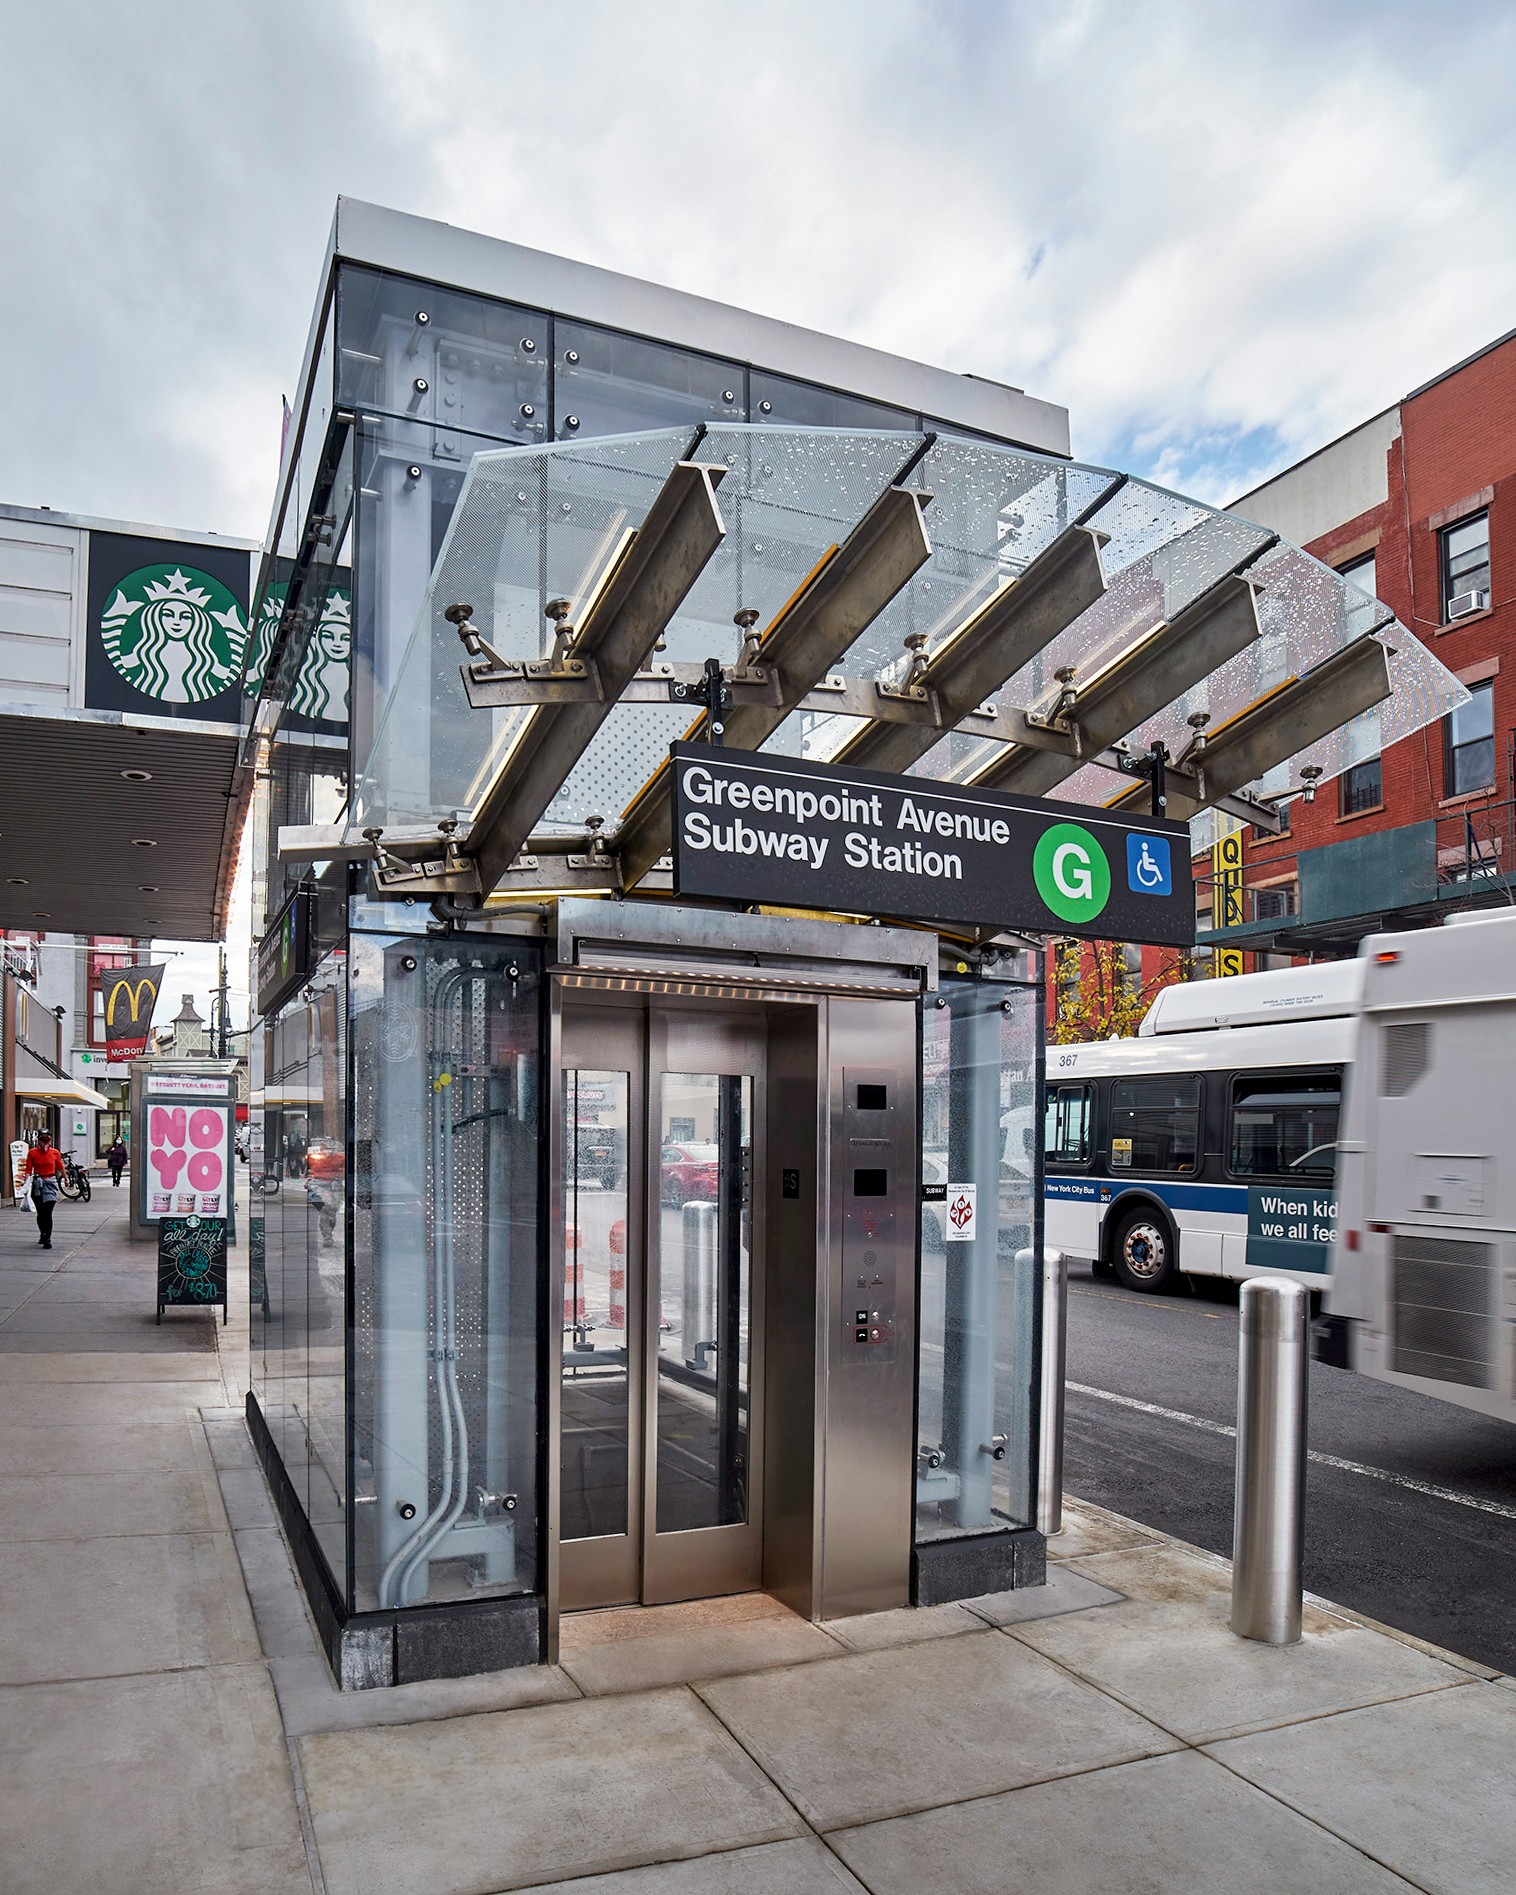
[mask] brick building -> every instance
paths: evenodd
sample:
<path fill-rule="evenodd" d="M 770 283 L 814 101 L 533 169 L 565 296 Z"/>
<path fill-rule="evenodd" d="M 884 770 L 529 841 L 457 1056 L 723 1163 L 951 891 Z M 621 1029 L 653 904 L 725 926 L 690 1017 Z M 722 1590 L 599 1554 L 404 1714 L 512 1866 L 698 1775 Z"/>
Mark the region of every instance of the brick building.
<path fill-rule="evenodd" d="M 1307 786 L 1269 778 L 1270 791 L 1306 790 L 1284 803 L 1284 833 L 1245 832 L 1242 919 L 1236 926 L 1214 928 L 1211 877 L 1212 815 L 1195 821 L 1198 952 L 1191 958 L 1160 948 L 1070 942 L 1058 945 L 1049 971 L 1048 1024 L 1088 1038 L 1130 1032 L 1159 985 L 1210 972 L 1215 948 L 1241 950 L 1244 969 L 1353 954 L 1364 935 L 1380 927 L 1432 923 L 1451 908 L 1511 900 L 1516 866 L 1516 335 L 1514 330 L 1233 503 L 1230 510 L 1297 543 L 1377 598 L 1422 639 L 1473 694 L 1469 705 L 1382 751 L 1374 711 L 1353 729 L 1353 765 L 1338 778 Z"/>
<path fill-rule="evenodd" d="M 1381 753 L 1374 712 L 1358 721 L 1353 767 L 1288 804 L 1288 830 L 1278 838 L 1248 832 L 1241 925 L 1202 932 L 1201 941 L 1261 953 L 1326 956 L 1352 954 L 1363 936 L 1380 926 L 1432 923 L 1450 908 L 1509 900 L 1516 846 L 1516 419 L 1516 331 L 1414 390 L 1400 402 L 1234 502 L 1231 510 L 1288 536 L 1379 599 L 1422 639 L 1473 693 L 1469 704 Z"/>

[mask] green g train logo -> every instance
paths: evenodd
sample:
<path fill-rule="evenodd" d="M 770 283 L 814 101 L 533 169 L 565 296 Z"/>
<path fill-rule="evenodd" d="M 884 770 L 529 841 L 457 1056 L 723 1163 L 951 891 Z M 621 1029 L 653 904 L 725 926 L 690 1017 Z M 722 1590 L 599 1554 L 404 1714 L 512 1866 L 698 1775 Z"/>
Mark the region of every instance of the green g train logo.
<path fill-rule="evenodd" d="M 220 581 L 194 567 L 154 565 L 132 571 L 113 588 L 102 615 L 100 633 L 103 646 L 119 674 L 142 694 L 166 703 L 198 703 L 218 696 L 240 677 L 248 630 L 236 598 Z"/>
<path fill-rule="evenodd" d="M 1070 822 L 1052 826 L 1038 841 L 1033 856 L 1033 875 L 1038 892 L 1047 907 L 1060 919 L 1078 925 L 1094 919 L 1106 906 L 1111 890 L 1111 871 L 1104 851 L 1097 839 L 1086 829 Z"/>

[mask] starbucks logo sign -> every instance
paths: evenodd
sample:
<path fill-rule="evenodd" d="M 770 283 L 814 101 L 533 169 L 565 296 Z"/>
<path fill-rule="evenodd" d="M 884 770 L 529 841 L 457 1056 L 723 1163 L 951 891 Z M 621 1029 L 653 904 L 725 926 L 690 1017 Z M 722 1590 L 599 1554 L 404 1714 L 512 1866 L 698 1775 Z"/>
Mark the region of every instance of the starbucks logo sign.
<path fill-rule="evenodd" d="M 144 695 L 168 703 L 198 703 L 218 696 L 240 678 L 248 631 L 235 596 L 220 581 L 195 567 L 156 565 L 133 570 L 113 588 L 103 610 L 99 637 L 119 675 Z"/>
<path fill-rule="evenodd" d="M 344 723 L 348 716 L 349 657 L 351 644 L 351 602 L 347 590 L 334 586 L 327 594 L 290 700 L 290 710 L 315 719 Z M 288 585 L 277 581 L 266 588 L 259 607 L 254 656 L 247 670 L 244 688 L 250 698 L 260 691 L 286 599 Z"/>

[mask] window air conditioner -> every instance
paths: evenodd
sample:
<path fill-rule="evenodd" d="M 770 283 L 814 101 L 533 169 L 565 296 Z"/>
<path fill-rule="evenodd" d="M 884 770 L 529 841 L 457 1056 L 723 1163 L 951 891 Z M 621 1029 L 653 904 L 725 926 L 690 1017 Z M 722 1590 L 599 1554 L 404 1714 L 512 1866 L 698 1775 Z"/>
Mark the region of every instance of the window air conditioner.
<path fill-rule="evenodd" d="M 1489 594 L 1478 590 L 1465 592 L 1451 597 L 1447 609 L 1447 617 L 1450 621 L 1484 609 L 1489 605 Z"/>

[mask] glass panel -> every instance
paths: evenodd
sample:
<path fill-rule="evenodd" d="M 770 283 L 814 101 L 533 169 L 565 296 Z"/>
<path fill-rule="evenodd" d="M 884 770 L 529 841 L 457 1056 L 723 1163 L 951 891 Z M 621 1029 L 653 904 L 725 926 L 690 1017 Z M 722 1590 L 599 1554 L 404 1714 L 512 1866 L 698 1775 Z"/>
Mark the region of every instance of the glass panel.
<path fill-rule="evenodd" d="M 1292 1075 L 1235 1082 L 1232 1107 L 1230 1169 L 1235 1176 L 1331 1181 L 1334 1176 L 1341 1082 L 1334 1076 Z"/>
<path fill-rule="evenodd" d="M 426 439 L 417 446 L 424 464 L 460 459 L 459 432 L 524 443 L 546 439 L 549 324 L 544 315 L 492 299 L 344 265 L 338 282 L 339 399 L 345 406 L 416 418 L 424 427 Z"/>
<path fill-rule="evenodd" d="M 564 1229 L 565 1233 L 561 1411 L 561 1539 L 570 1540 L 626 1533 L 629 1529 L 630 1386 L 627 1337 L 628 1129 L 630 1074 L 619 1072 L 569 1069 L 563 1075 Z"/>
<path fill-rule="evenodd" d="M 903 431 L 918 427 L 918 418 L 914 413 L 824 387 L 754 370 L 750 382 L 751 416 L 754 422 L 775 425 Z"/>
<path fill-rule="evenodd" d="M 657 1488 L 656 1530 L 661 1533 L 742 1523 L 747 1519 L 751 1249 L 752 1078 L 669 1073 L 662 1080 L 659 1174 L 660 1266 L 656 1399 Z"/>
<path fill-rule="evenodd" d="M 361 1610 L 534 1590 L 538 1547 L 538 1112 L 540 953 L 531 942 L 354 935 L 351 946 L 352 1124 L 351 1170 L 354 1607 Z"/>
<path fill-rule="evenodd" d="M 1488 595 L 1490 579 L 1488 516 L 1481 514 L 1447 530 L 1443 537 L 1444 575 L 1444 609 L 1453 598 L 1470 592 L 1482 592 Z"/>
<path fill-rule="evenodd" d="M 1200 1079 L 1152 1079 L 1114 1082 L 1111 1091 L 1111 1167 L 1147 1171 L 1194 1171 L 1198 1150 Z"/>
<path fill-rule="evenodd" d="M 1344 816 L 1379 807 L 1382 800 L 1382 771 L 1380 759 L 1376 758 L 1371 761 L 1350 767 L 1342 778 L 1341 807 Z"/>
<path fill-rule="evenodd" d="M 923 1204 L 916 1538 L 925 1541 L 1032 1523 L 1036 1507 L 1032 1453 L 1033 1375 L 1039 1277 L 1032 1248 L 1036 1223 L 1035 1096 L 1040 987 L 950 980 L 923 1021 L 923 1181 L 946 1184 L 950 1195 L 972 1184 L 976 1212 L 967 1236 L 948 1223 L 942 1201 Z"/>
<path fill-rule="evenodd" d="M 1376 555 L 1370 555 L 1340 569 L 1341 577 L 1368 597 L 1377 598 L 1377 582 Z"/>
<path fill-rule="evenodd" d="M 560 320 L 556 325 L 554 399 L 557 437 L 568 440 L 704 422 L 743 421 L 746 417 L 745 375 L 743 366 L 638 337 Z"/>
<path fill-rule="evenodd" d="M 1045 1157 L 1052 1162 L 1066 1164 L 1085 1163 L 1089 1155 L 1090 1091 L 1085 1087 L 1060 1087 L 1049 1090 L 1045 1118 Z"/>

